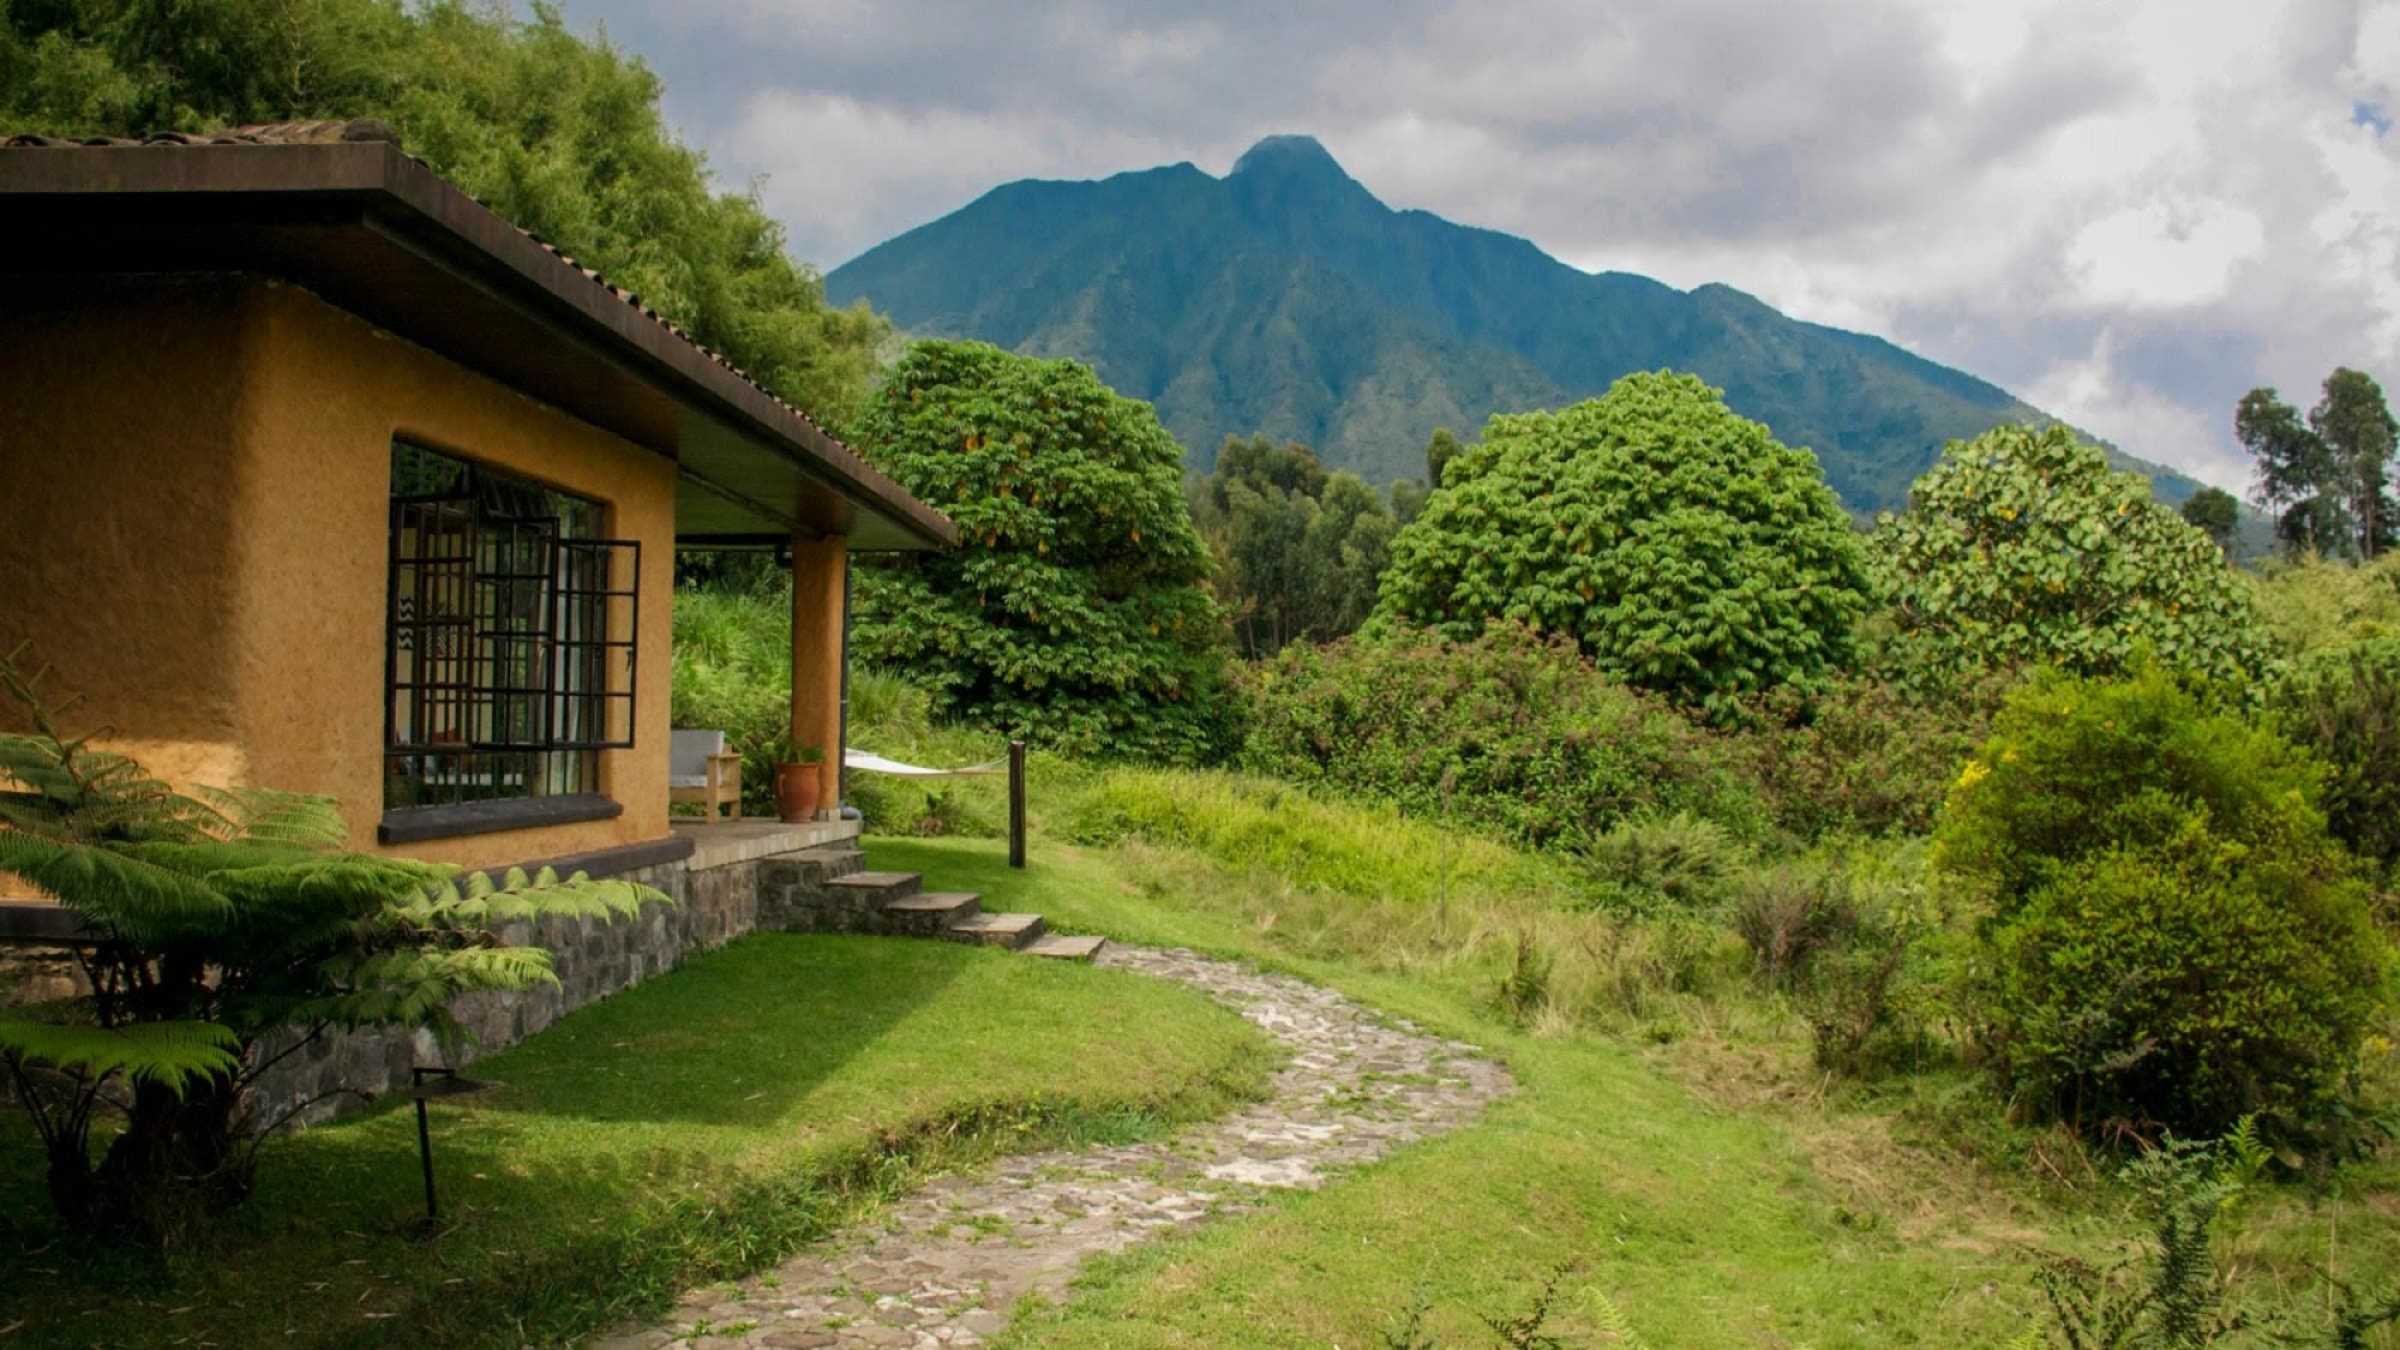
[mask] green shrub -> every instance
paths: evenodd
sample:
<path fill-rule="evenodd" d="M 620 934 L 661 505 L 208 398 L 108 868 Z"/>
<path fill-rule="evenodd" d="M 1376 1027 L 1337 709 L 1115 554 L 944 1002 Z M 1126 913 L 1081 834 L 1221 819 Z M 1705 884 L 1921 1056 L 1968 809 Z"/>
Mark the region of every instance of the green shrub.
<path fill-rule="evenodd" d="M 2387 636 L 2324 650 L 2301 659 L 2272 699 L 2285 733 L 2317 756 L 2329 768 L 2322 801 L 2332 834 L 2375 867 L 2385 886 L 2400 887 L 2400 636 Z"/>
<path fill-rule="evenodd" d="M 1801 1014 L 1811 1030 L 1814 1063 L 1827 1072 L 1861 1077 L 1891 1064 L 1924 1044 L 1922 1023 L 1911 1015 L 1916 1003 L 1908 997 L 1913 932 L 1905 926 L 1880 915 L 1854 924 L 1840 944 L 1829 947 L 1812 960 L 1798 991 Z"/>
<path fill-rule="evenodd" d="M 1705 993 L 1717 985 L 1715 977 L 1724 966 L 1724 933 L 1717 924 L 1692 916 L 1673 913 L 1640 917 L 1602 911 L 1592 914 L 1575 937 L 1580 968 L 1557 971 L 1552 985 L 1578 987 L 1586 1009 L 1604 1025 L 1635 1021 L 1655 1023 L 1671 998 Z"/>
<path fill-rule="evenodd" d="M 2087 1122 L 2124 1121 L 2188 1132 L 2220 1130 L 2254 1111 L 2299 1120 L 2356 1065 L 2359 1043 L 2375 1019 L 2381 970 L 2361 890 L 2326 862 L 2286 862 L 2222 842 L 2195 812 L 2176 840 L 2091 855 L 2033 895 L 1993 936 L 1995 1042 L 2021 1091 L 2061 1118 Z"/>
<path fill-rule="evenodd" d="M 2269 559 L 2247 577 L 2258 614 L 2284 654 L 2295 657 L 2364 640 L 2400 636 L 2400 551 L 2368 563 L 2352 564 L 2312 557 Z"/>
<path fill-rule="evenodd" d="M 1498 627 L 1465 644 L 1417 633 L 1349 640 L 1321 648 L 1292 647 L 1254 671 L 1251 681 L 1252 724 L 1245 762 L 1262 773 L 1331 791 L 1390 802 L 1413 814 L 1482 826 L 1535 847 L 1584 850 L 1619 821 L 1633 814 L 1687 811 L 1722 823 L 1739 836 L 1758 832 L 1761 812 L 1736 771 L 1737 757 L 1724 737 L 1696 729 L 1664 703 L 1613 683 L 1563 639 L 1545 641 L 1520 628 Z"/>
<path fill-rule="evenodd" d="M 2214 1134 L 2251 1111 L 2304 1117 L 2350 1072 L 2381 997 L 2387 955 L 2345 853 L 2328 838 L 2316 801 L 2317 766 L 2282 738 L 2222 711 L 2173 677 L 2151 668 L 2115 684 L 2047 677 L 2012 695 L 1945 805 L 1936 858 L 1989 894 L 1987 1033 L 1996 1066 L 2034 1109 L 2079 1123 Z"/>
<path fill-rule="evenodd" d="M 1780 989 L 1791 990 L 1806 976 L 1816 955 L 1847 942 L 1862 919 L 1845 876 L 1831 868 L 1795 861 L 1749 875 L 1739 886 L 1730 911 L 1731 925 L 1751 951 L 1755 971 L 1764 981 Z"/>
<path fill-rule="evenodd" d="M 1870 604 L 1859 542 L 1812 453 L 1779 444 L 1766 426 L 1738 416 L 1699 378 L 1662 371 L 1628 374 L 1601 396 L 1557 411 L 1493 416 L 1480 441 L 1451 458 L 1421 514 L 1395 535 L 1379 598 L 1381 616 L 1469 641 L 1492 621 L 1526 624 L 1576 640 L 1612 677 L 1720 715 L 1745 696 L 1788 683 L 1811 685 L 1848 658 L 1853 623 Z"/>
<path fill-rule="evenodd" d="M 1743 735 L 1753 774 L 1776 826 L 1805 842 L 1836 835 L 1922 834 L 1930 830 L 1952 779 L 1987 733 L 1991 715 L 2010 680 L 2004 676 L 1968 681 L 1939 699 L 1915 696 L 1897 684 L 1852 675 L 1811 696 L 1787 691 L 1759 703 L 1760 721 Z"/>
<path fill-rule="evenodd" d="M 1791 996 L 1810 1032 L 1817 1066 L 1831 1072 L 1860 1076 L 1903 1060 L 1922 1060 L 1938 1023 L 1955 1020 L 1947 927 L 1931 905 L 1922 845 L 1906 841 L 1889 846 L 1852 848 L 1838 858 L 1810 856 L 1752 872 L 1738 881 L 1727 917 L 1749 951 L 1754 975 Z"/>
<path fill-rule="evenodd" d="M 1590 864 L 1599 882 L 1599 898 L 1606 903 L 1640 912 L 1666 908 L 1694 911 L 1712 910 L 1726 899 L 1731 882 L 1746 860 L 1743 851 L 1722 825 L 1684 813 L 1661 817 L 1641 817 L 1622 821 L 1592 842 Z"/>
<path fill-rule="evenodd" d="M 2197 809 L 2216 838 L 2250 847 L 2325 845 L 2324 820 L 2315 803 L 2320 766 L 2276 733 L 2215 705 L 2207 691 L 2153 666 L 2119 682 L 2041 675 L 2012 693 L 1993 722 L 1993 733 L 1959 773 L 1947 798 L 1937 832 L 1938 865 L 1985 886 L 2005 917 L 2026 897 L 2088 854 L 2172 841 Z"/>

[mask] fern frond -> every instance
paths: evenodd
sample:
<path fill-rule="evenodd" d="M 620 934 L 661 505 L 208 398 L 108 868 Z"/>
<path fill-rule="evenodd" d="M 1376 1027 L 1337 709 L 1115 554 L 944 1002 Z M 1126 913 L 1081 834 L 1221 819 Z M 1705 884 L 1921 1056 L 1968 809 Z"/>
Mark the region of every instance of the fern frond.
<path fill-rule="evenodd" d="M 1648 1350 L 1647 1343 L 1643 1340 L 1619 1305 L 1604 1292 L 1595 1287 L 1586 1287 L 1584 1295 L 1594 1321 L 1613 1343 L 1629 1350 Z"/>
<path fill-rule="evenodd" d="M 160 1084 L 180 1096 L 195 1082 L 232 1074 L 239 1066 L 240 1042 L 230 1030 L 214 1023 L 191 1021 L 144 1022 L 112 1028 L 12 1019 L 0 1019 L 0 1052 L 97 1079 L 120 1073 L 135 1081 Z"/>
<path fill-rule="evenodd" d="M 321 851 L 340 849 L 349 835 L 334 798 L 322 795 L 293 793 L 261 788 L 201 787 L 197 792 L 223 822 L 216 836 L 227 842 L 264 842 Z"/>
<path fill-rule="evenodd" d="M 452 880 L 390 907 L 392 917 L 426 930 L 472 931 L 517 921 L 556 917 L 609 919 L 636 914 L 644 903 L 673 904 L 672 898 L 653 888 L 619 880 L 594 880 L 579 872 L 563 880 L 546 867 L 530 878 L 520 869 L 512 869 L 505 879 L 505 888 L 496 887 L 486 873 L 470 873 L 463 881 Z"/>
<path fill-rule="evenodd" d="M 0 831 L 0 871 L 12 871 L 59 900 L 91 926 L 141 943 L 219 932 L 234 910 L 227 897 L 197 878 L 120 851 L 47 838 L 17 830 Z"/>
<path fill-rule="evenodd" d="M 301 1017 L 345 1027 L 407 1026 L 441 1028 L 448 1025 L 444 1007 L 459 994 L 487 990 L 521 990 L 556 981 L 548 951 L 529 947 L 473 947 L 448 950 L 414 949 L 335 958 L 320 967 L 328 985 L 339 992 L 302 1003 Z"/>

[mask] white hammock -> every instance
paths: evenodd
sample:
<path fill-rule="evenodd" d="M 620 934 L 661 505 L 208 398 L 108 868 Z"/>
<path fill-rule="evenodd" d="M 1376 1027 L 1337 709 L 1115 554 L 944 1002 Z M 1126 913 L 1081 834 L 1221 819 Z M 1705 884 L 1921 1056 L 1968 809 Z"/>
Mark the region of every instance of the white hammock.
<path fill-rule="evenodd" d="M 1007 762 L 1005 757 L 979 764 L 951 769 L 933 768 L 902 763 L 853 748 L 845 748 L 843 761 L 846 768 L 911 777 L 938 778 L 989 774 L 1004 770 Z"/>

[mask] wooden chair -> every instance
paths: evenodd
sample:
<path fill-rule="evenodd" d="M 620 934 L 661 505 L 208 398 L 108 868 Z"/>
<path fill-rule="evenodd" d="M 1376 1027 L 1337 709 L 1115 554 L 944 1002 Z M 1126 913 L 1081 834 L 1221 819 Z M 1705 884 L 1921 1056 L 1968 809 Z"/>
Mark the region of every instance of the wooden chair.
<path fill-rule="evenodd" d="M 742 815 L 741 755 L 728 751 L 724 731 L 673 729 L 670 734 L 670 765 L 669 790 L 671 803 L 702 803 L 706 806 L 705 819 L 717 821 L 720 804 L 731 807 L 727 818 L 739 821 Z"/>

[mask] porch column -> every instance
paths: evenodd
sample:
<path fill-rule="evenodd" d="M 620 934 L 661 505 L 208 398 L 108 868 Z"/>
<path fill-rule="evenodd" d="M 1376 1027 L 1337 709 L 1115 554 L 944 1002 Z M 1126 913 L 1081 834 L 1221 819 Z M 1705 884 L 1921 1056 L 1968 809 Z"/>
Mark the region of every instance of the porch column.
<path fill-rule="evenodd" d="M 827 767 L 820 815 L 829 816 L 836 811 L 841 753 L 842 627 L 846 569 L 846 537 L 809 538 L 795 536 L 791 544 L 793 670 L 790 732 L 795 749 L 812 744 L 822 750 Z"/>

